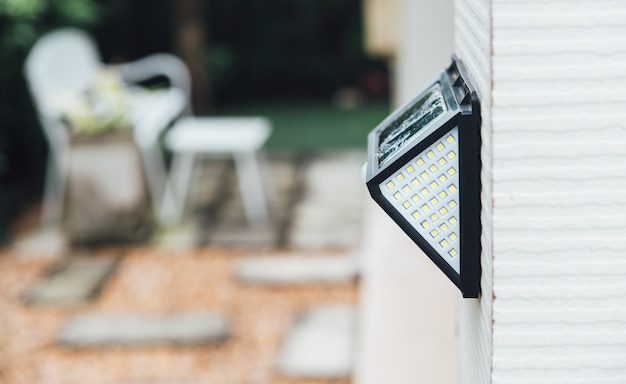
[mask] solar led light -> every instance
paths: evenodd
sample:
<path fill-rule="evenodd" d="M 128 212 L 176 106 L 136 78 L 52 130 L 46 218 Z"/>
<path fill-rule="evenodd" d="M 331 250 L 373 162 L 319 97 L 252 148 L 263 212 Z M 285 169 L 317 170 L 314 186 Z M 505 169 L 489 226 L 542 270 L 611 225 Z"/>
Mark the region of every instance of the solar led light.
<path fill-rule="evenodd" d="M 451 66 L 442 72 L 439 77 L 415 98 L 394 112 L 368 134 L 368 160 L 366 168 L 366 183 L 372 197 L 384 210 L 445 274 L 461 291 L 465 298 L 480 297 L 480 255 L 481 251 L 480 192 L 480 118 L 479 101 L 475 91 L 468 82 L 462 63 L 454 58 Z"/>

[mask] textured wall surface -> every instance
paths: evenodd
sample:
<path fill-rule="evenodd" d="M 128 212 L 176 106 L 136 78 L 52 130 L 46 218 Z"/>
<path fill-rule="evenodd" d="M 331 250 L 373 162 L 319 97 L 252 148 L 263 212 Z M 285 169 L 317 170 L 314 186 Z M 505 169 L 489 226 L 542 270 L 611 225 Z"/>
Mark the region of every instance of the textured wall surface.
<path fill-rule="evenodd" d="M 493 383 L 626 383 L 626 2 L 601 0 L 541 1 L 492 0 L 493 54 L 492 127 L 493 267 Z M 471 43 L 461 43 L 458 52 L 469 57 L 463 48 Z M 469 7 L 458 6 L 461 15 Z"/>
<path fill-rule="evenodd" d="M 491 102 L 491 21 L 490 0 L 470 1 L 456 0 L 455 5 L 455 51 L 464 63 L 473 83 L 476 87 L 481 101 L 482 131 L 482 191 L 481 195 L 483 232 L 482 237 L 482 245 L 483 249 L 481 261 L 482 273 L 481 281 L 482 293 L 481 299 L 474 300 L 464 299 L 460 304 L 459 332 L 460 346 L 460 382 L 464 384 L 480 384 L 489 383 L 491 375 L 492 321 L 492 211 L 492 200 L 491 179 L 492 175 Z"/>

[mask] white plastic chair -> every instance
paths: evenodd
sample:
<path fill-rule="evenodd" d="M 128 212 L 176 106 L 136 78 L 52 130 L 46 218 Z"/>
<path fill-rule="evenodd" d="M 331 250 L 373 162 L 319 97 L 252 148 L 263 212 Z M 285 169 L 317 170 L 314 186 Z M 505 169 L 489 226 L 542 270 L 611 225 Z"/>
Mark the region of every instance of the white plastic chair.
<path fill-rule="evenodd" d="M 158 143 L 159 134 L 180 114 L 189 114 L 190 76 L 184 63 L 176 57 L 168 54 L 156 54 L 134 62 L 110 66 L 103 65 L 92 39 L 84 32 L 74 29 L 62 29 L 47 34 L 36 42 L 26 59 L 24 71 L 39 119 L 50 146 L 50 154 L 48 162 L 41 223 L 45 226 L 55 226 L 61 223 L 69 159 L 69 133 L 61 118 L 59 101 L 66 96 L 80 94 L 91 87 L 98 72 L 106 67 L 119 72 L 125 80 L 135 82 L 161 75 L 169 79 L 170 89 L 149 92 L 136 88 L 130 88 L 129 99 L 133 135 L 142 157 L 149 190 L 156 216 L 166 189 L 165 167 Z"/>

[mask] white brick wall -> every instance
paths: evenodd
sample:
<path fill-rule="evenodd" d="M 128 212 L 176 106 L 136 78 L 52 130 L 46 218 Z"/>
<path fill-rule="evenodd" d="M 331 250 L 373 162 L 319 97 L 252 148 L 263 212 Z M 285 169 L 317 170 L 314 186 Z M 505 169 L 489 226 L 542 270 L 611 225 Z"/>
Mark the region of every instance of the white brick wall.
<path fill-rule="evenodd" d="M 489 318 L 491 294 L 484 294 L 480 303 L 464 303 L 462 309 L 461 375 L 466 383 L 488 383 L 491 363 L 491 383 L 626 383 L 626 2 L 600 0 L 540 1 L 486 0 L 479 2 L 456 1 L 457 51 L 476 78 L 476 83 L 481 93 L 483 120 L 483 293 L 489 292 L 493 275 L 493 319 Z M 493 340 L 489 333 L 492 319 Z"/>
<path fill-rule="evenodd" d="M 492 232 L 492 202 L 491 179 L 492 169 L 491 148 L 491 20 L 489 0 L 474 1 L 455 0 L 455 52 L 463 61 L 474 85 L 476 86 L 481 102 L 482 130 L 483 149 L 482 154 L 482 191 L 481 195 L 483 231 L 482 236 L 483 251 L 481 260 L 482 272 L 481 282 L 482 296 L 480 300 L 462 300 L 460 307 L 459 329 L 460 351 L 460 382 L 464 384 L 480 384 L 489 383 L 491 374 L 492 325 Z"/>

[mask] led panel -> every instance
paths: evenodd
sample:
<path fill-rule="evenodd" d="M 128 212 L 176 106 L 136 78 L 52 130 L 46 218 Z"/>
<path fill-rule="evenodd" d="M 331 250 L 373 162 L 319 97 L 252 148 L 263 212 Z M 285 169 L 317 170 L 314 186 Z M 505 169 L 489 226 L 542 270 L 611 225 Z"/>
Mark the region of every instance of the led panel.
<path fill-rule="evenodd" d="M 381 183 L 379 187 L 383 195 L 397 211 L 442 257 L 456 272 L 460 273 L 459 221 L 458 158 L 458 130 L 456 126 L 447 134 L 413 158 L 405 165 Z M 410 180 L 410 175 L 418 172 L 425 177 L 417 177 Z"/>
<path fill-rule="evenodd" d="M 447 69 L 411 101 L 391 114 L 368 135 L 368 155 L 366 182 L 372 197 L 387 213 L 461 291 L 464 297 L 478 297 L 480 293 L 480 209 L 480 123 L 479 102 L 460 62 L 454 60 L 451 66 Z"/>

